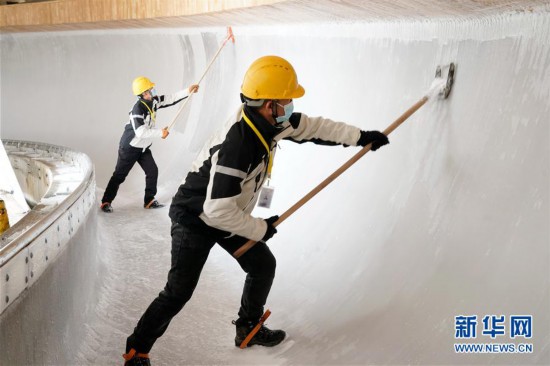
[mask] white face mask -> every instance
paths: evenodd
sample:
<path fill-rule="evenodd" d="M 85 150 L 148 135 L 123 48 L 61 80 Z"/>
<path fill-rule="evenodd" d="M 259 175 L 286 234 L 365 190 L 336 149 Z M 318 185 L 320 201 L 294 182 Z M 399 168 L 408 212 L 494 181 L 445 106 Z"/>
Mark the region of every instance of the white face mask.
<path fill-rule="evenodd" d="M 277 123 L 281 123 L 288 120 L 292 114 L 294 109 L 293 102 L 292 100 L 289 104 L 285 105 L 284 106 L 278 103 L 276 104 L 283 108 L 285 114 L 282 116 L 276 117 L 276 119 Z"/>

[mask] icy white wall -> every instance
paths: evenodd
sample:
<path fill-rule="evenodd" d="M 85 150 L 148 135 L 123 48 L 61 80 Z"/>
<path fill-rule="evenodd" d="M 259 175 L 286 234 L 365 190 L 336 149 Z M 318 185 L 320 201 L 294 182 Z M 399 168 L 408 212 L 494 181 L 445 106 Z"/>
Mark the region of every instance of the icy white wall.
<path fill-rule="evenodd" d="M 8 215 L 10 226 L 12 226 L 24 216 L 30 209 L 26 200 L 15 172 L 12 167 L 12 165 L 6 152 L 3 144 L 0 141 L 0 170 L 2 173 L 0 176 L 0 199 L 4 200 Z"/>
<path fill-rule="evenodd" d="M 304 364 L 397 363 L 427 364 L 462 363 L 550 363 L 549 280 L 550 255 L 549 206 L 550 156 L 549 146 L 550 16 L 546 11 L 487 17 L 481 19 L 310 25 L 286 27 L 235 27 L 236 44 L 226 46 L 192 103 L 188 118 L 184 115 L 169 138 L 152 146 L 160 168 L 161 199 L 169 200 L 202 143 L 238 104 L 238 90 L 246 68 L 258 56 L 277 53 L 294 63 L 307 94 L 295 103 L 297 110 L 355 124 L 364 129 L 383 129 L 424 94 L 431 82 L 437 64 L 457 63 L 456 81 L 450 99 L 426 105 L 390 137 L 391 145 L 367 156 L 284 224 L 270 244 L 278 259 L 278 274 L 269 301 L 276 323 L 290 333 L 294 343 L 263 359 L 247 362 Z M 225 34 L 224 28 L 198 31 L 188 29 L 3 35 L 1 40 L 2 136 L 6 138 L 40 140 L 70 146 L 91 156 L 96 166 L 98 186 L 104 187 L 114 167 L 118 141 L 134 98 L 129 93 L 131 80 L 142 73 L 154 79 L 160 92 L 174 91 L 197 80 Z M 348 159 L 357 149 L 282 143 L 274 167 L 275 200 L 271 211 L 257 209 L 259 217 L 282 212 Z M 486 314 L 503 315 L 528 314 L 534 317 L 533 354 L 497 355 L 463 355 L 453 353 L 455 315 L 477 315 L 479 320 Z M 216 263 L 234 285 L 225 287 L 237 303 L 242 277 L 226 255 Z M 195 351 L 195 362 L 224 363 L 246 362 L 246 357 L 215 353 L 209 348 Z M 120 192 L 140 203 L 143 175 L 137 166 Z M 168 331 L 164 341 L 193 338 L 197 329 L 179 328 Z M 171 363 L 184 356 L 155 349 L 157 360 Z M 123 336 L 116 336 L 117 349 L 97 348 L 112 360 L 123 346 Z M 131 323 L 135 322 L 150 300 L 137 291 L 142 307 L 134 311 Z M 176 109 L 159 111 L 158 124 L 168 124 Z M 161 289 L 153 286 L 149 291 L 152 297 Z M 201 305 L 207 313 L 211 315 L 209 302 Z M 202 338 L 210 334 L 206 324 Z M 149 278 L 142 270 L 135 275 Z"/>

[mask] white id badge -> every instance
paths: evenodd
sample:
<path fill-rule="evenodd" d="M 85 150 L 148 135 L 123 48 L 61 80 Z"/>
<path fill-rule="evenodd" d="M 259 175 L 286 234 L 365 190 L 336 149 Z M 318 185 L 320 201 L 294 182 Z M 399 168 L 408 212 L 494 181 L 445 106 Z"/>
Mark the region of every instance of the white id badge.
<path fill-rule="evenodd" d="M 274 193 L 274 187 L 270 186 L 263 186 L 261 190 L 258 202 L 258 206 L 261 207 L 266 208 L 270 208 L 270 207 Z"/>

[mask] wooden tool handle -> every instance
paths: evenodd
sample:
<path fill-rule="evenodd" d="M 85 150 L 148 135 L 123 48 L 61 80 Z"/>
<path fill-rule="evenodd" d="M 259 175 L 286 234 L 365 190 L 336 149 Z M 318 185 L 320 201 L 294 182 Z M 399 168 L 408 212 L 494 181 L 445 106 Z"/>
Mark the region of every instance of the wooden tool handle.
<path fill-rule="evenodd" d="M 369 144 L 364 147 L 350 159 L 312 190 L 282 214 L 278 220 L 272 225 L 275 227 L 281 223 L 327 186 L 362 157 L 371 150 L 371 144 Z M 426 95 L 411 107 L 382 132 L 386 135 L 388 135 L 392 132 L 428 101 L 428 97 Z M 234 252 L 233 255 L 236 259 L 240 257 L 247 251 L 254 246 L 256 242 L 252 240 L 250 240 Z"/>

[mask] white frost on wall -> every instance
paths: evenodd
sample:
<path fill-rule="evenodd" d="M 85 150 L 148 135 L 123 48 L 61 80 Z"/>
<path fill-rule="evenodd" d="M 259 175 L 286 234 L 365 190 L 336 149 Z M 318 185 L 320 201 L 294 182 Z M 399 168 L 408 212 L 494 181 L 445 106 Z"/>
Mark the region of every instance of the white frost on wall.
<path fill-rule="evenodd" d="M 278 259 L 277 275 L 268 304 L 273 313 L 269 324 L 287 330 L 293 341 L 280 349 L 240 351 L 233 349 L 231 320 L 237 310 L 243 274 L 231 257 L 216 248 L 212 253 L 194 297 L 152 351 L 160 363 L 365 364 L 548 363 L 550 359 L 549 207 L 550 149 L 548 117 L 550 113 L 550 15 L 545 11 L 459 20 L 445 19 L 383 23 L 321 24 L 281 27 L 234 27 L 236 43 L 225 48 L 201 88 L 201 96 L 193 100 L 192 110 L 166 141 L 155 142 L 152 149 L 160 169 L 160 199 L 168 203 L 204 141 L 238 105 L 239 87 L 246 69 L 257 56 L 278 54 L 292 61 L 307 94 L 295 102 L 296 110 L 354 124 L 364 129 L 383 129 L 428 90 L 438 64 L 457 63 L 456 81 L 449 100 L 428 104 L 390 136 L 391 144 L 367 156 L 284 223 L 269 244 Z M 133 101 L 129 84 L 137 74 L 151 76 L 160 92 L 172 92 L 195 81 L 216 50 L 226 30 L 154 30 L 8 35 L 2 36 L 2 133 L 8 138 L 40 140 L 73 147 L 90 155 L 96 166 L 98 187 L 104 187 L 115 165 L 118 140 Z M 112 217 L 99 216 L 102 258 L 108 265 L 96 323 L 89 325 L 89 339 L 79 352 L 77 363 L 110 363 L 119 359 L 126 338 L 143 311 L 163 286 L 169 262 L 169 221 L 166 210 L 149 215 L 140 208 L 144 174 L 136 167 L 119 192 Z M 273 169 L 274 199 L 271 210 L 257 209 L 257 216 L 279 215 L 349 158 L 357 149 L 281 143 Z M 454 353 L 454 316 L 463 314 L 532 314 L 536 323 L 535 353 L 502 355 L 462 355 Z M 159 111 L 159 124 L 171 121 L 175 109 Z"/>
<path fill-rule="evenodd" d="M 5 202 L 9 217 L 10 223 L 12 226 L 22 218 L 30 209 L 26 201 L 23 193 L 2 143 L 0 141 L 0 199 L 4 200 Z"/>

